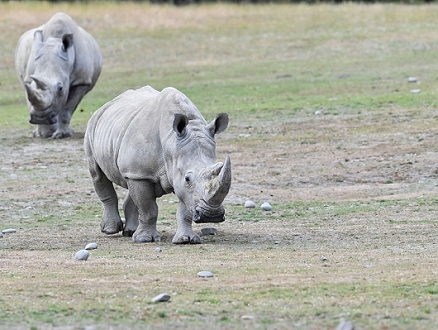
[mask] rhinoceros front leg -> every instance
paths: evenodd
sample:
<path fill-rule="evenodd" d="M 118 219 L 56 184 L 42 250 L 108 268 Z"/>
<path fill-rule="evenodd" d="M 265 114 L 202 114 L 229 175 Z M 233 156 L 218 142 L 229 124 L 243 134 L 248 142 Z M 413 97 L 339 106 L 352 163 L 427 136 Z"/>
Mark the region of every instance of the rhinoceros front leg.
<path fill-rule="evenodd" d="M 127 181 L 129 193 L 131 199 L 138 209 L 138 226 L 133 235 L 132 236 L 133 241 L 137 243 L 152 242 L 157 242 L 161 241 L 161 236 L 156 228 L 158 213 L 158 206 L 156 201 L 154 185 L 146 180 L 130 180 Z"/>
<path fill-rule="evenodd" d="M 73 114 L 80 102 L 84 96 L 89 90 L 91 86 L 85 85 L 81 85 L 77 86 L 74 86 L 70 88 L 68 101 L 60 111 L 58 114 L 58 121 L 56 130 L 53 133 L 51 137 L 55 139 L 65 138 L 74 136 L 74 131 L 70 127 L 70 122 Z"/>
<path fill-rule="evenodd" d="M 118 198 L 112 183 L 102 171 L 92 156 L 88 156 L 89 170 L 92 178 L 96 193 L 103 204 L 104 210 L 101 225 L 101 231 L 107 234 L 114 234 L 119 232 L 124 228 L 118 210 Z"/>
<path fill-rule="evenodd" d="M 125 224 L 123 231 L 123 236 L 132 236 L 138 227 L 139 222 L 138 221 L 139 214 L 137 206 L 136 206 L 128 191 L 128 193 L 124 201 L 123 208 L 126 221 Z"/>
<path fill-rule="evenodd" d="M 202 241 L 199 235 L 194 232 L 192 228 L 192 217 L 191 213 L 187 210 L 186 206 L 181 202 L 179 202 L 177 213 L 177 224 L 178 226 L 177 231 L 171 243 L 178 244 L 189 244 L 187 243 L 196 244 L 200 244 Z"/>

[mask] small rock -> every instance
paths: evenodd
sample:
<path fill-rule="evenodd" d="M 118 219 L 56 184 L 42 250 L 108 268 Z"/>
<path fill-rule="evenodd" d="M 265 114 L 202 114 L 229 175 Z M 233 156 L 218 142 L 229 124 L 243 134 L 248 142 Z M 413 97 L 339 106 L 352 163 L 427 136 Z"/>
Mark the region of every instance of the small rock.
<path fill-rule="evenodd" d="M 408 80 L 409 83 L 413 83 L 417 82 L 417 78 L 415 77 L 409 77 Z"/>
<path fill-rule="evenodd" d="M 272 207 L 269 203 L 265 202 L 262 204 L 260 205 L 262 206 L 260 206 L 262 210 L 269 211 L 273 210 L 272 209 Z"/>
<path fill-rule="evenodd" d="M 323 114 L 324 113 L 320 110 L 317 110 L 317 112 L 316 110 L 314 114 L 317 116 L 319 116 Z"/>
<path fill-rule="evenodd" d="M 8 229 L 2 230 L 3 235 L 4 234 L 15 233 L 16 231 L 16 229 L 10 228 Z"/>
<path fill-rule="evenodd" d="M 88 258 L 90 254 L 91 253 L 87 250 L 82 250 L 78 251 L 75 255 L 75 260 L 77 260 L 86 261 Z"/>
<path fill-rule="evenodd" d="M 256 206 L 256 205 L 253 201 L 249 200 L 248 199 L 245 203 L 245 207 L 248 208 L 255 208 Z"/>
<path fill-rule="evenodd" d="M 213 277 L 214 275 L 209 271 L 201 271 L 196 274 L 200 277 L 205 277 L 203 278 L 209 277 Z"/>
<path fill-rule="evenodd" d="M 162 293 L 158 295 L 153 298 L 152 297 L 152 302 L 156 303 L 157 302 L 166 302 L 170 300 L 170 295 L 166 293 Z"/>
<path fill-rule="evenodd" d="M 85 250 L 93 250 L 98 248 L 98 247 L 97 243 L 90 243 L 86 245 Z"/>
<path fill-rule="evenodd" d="M 156 247 L 154 251 L 158 253 L 163 251 L 162 250 L 160 247 Z"/>
<path fill-rule="evenodd" d="M 253 320 L 255 319 L 254 316 L 250 315 L 242 315 L 241 318 L 243 320 Z"/>
<path fill-rule="evenodd" d="M 202 228 L 201 231 L 202 235 L 216 235 L 217 233 L 217 229 L 212 227 L 207 227 L 209 228 Z"/>
<path fill-rule="evenodd" d="M 349 321 L 347 321 L 343 319 L 342 318 L 336 329 L 337 330 L 354 330 L 354 328 L 355 328 L 353 323 Z"/>
<path fill-rule="evenodd" d="M 422 91 L 419 89 L 415 89 L 411 90 L 411 93 L 419 93 Z"/>
<path fill-rule="evenodd" d="M 329 260 L 324 256 L 323 256 L 320 258 L 322 262 L 325 262 Z"/>

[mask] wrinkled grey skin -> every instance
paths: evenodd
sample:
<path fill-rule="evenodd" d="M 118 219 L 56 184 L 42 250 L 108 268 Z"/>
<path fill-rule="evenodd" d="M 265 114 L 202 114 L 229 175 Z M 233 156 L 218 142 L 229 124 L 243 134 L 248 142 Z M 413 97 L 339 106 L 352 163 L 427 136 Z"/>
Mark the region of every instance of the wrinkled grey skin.
<path fill-rule="evenodd" d="M 228 114 L 219 114 L 213 122 L 207 123 L 196 107 L 184 94 L 173 88 L 165 88 L 161 93 L 151 87 L 147 86 L 137 90 L 128 90 L 96 111 L 89 121 L 85 135 L 84 143 L 89 169 L 96 192 L 104 207 L 101 229 L 105 234 L 113 234 L 123 230 L 123 236 L 132 236 L 133 242 L 160 242 L 161 237 L 156 227 L 158 212 L 156 198 L 166 194 L 174 192 L 179 199 L 177 214 L 177 231 L 172 241 L 177 244 L 186 243 L 201 243 L 201 238 L 192 230 L 192 222 L 220 222 L 225 220 L 225 211 L 222 203 L 229 190 L 231 183 L 231 163 L 228 155 L 224 163 L 216 163 L 215 135 L 225 130 L 228 125 Z M 118 200 L 113 183 L 128 189 L 123 208 L 126 221 L 124 228 L 118 210 Z"/>
<path fill-rule="evenodd" d="M 70 121 L 74 111 L 85 94 L 93 88 L 100 74 L 102 65 L 102 57 L 97 43 L 92 36 L 80 27 L 67 15 L 63 13 L 57 13 L 44 25 L 26 32 L 20 37 L 16 50 L 15 61 L 16 69 L 20 82 L 25 90 L 30 116 L 29 122 L 38 126 L 34 132 L 34 136 L 49 138 L 63 138 L 72 136 L 74 132 L 70 127 Z"/>

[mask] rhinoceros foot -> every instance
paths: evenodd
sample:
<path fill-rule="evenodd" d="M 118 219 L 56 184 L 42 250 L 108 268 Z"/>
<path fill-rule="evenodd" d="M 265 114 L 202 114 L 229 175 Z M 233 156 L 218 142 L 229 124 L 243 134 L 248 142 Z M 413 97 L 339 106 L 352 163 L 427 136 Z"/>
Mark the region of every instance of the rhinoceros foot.
<path fill-rule="evenodd" d="M 136 243 L 160 242 L 161 240 L 161 235 L 155 230 L 144 230 L 142 231 L 136 230 L 134 234 L 132 236 L 132 240 Z"/>
<path fill-rule="evenodd" d="M 104 233 L 109 235 L 118 233 L 123 230 L 123 223 L 120 219 L 118 222 L 112 221 L 102 221 L 101 226 L 101 231 Z"/>
<path fill-rule="evenodd" d="M 54 132 L 51 136 L 52 139 L 60 139 L 64 138 L 73 137 L 74 136 L 74 132 L 72 129 L 68 128 L 61 130 L 59 129 Z"/>
<path fill-rule="evenodd" d="M 38 125 L 37 129 L 34 130 L 33 135 L 35 137 L 47 138 L 51 138 L 55 130 L 55 125 Z"/>
<path fill-rule="evenodd" d="M 198 235 L 193 232 L 191 235 L 185 234 L 179 234 L 177 233 L 174 237 L 172 241 L 172 243 L 177 244 L 200 244 L 203 242 L 202 241 L 199 235 Z"/>
<path fill-rule="evenodd" d="M 132 237 L 135 231 L 127 230 L 123 230 L 122 236 L 123 235 L 125 237 Z"/>

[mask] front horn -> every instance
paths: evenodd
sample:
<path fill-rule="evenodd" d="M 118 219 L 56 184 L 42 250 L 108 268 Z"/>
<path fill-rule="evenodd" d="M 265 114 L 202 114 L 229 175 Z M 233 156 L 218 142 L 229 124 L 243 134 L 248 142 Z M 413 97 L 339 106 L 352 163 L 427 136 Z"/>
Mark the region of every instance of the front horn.
<path fill-rule="evenodd" d="M 225 162 L 222 167 L 220 171 L 216 176 L 212 178 L 209 184 L 209 188 L 206 195 L 206 202 L 211 205 L 218 205 L 222 203 L 229 191 L 231 184 L 231 164 L 229 155 L 227 155 Z"/>

